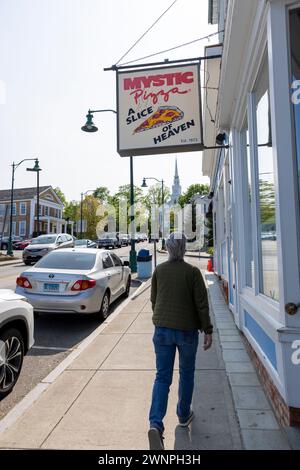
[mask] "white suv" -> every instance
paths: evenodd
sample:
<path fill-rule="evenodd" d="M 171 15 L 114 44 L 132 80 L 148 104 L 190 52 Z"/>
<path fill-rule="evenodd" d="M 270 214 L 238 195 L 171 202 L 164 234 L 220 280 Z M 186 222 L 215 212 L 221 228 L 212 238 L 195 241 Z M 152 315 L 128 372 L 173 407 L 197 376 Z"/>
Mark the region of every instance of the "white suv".
<path fill-rule="evenodd" d="M 27 353 L 34 343 L 34 326 L 33 307 L 27 302 L 23 296 L 14 293 L 12 290 L 0 289 L 0 400 L 12 391 L 17 381 L 20 374 L 23 362 L 23 357 Z"/>

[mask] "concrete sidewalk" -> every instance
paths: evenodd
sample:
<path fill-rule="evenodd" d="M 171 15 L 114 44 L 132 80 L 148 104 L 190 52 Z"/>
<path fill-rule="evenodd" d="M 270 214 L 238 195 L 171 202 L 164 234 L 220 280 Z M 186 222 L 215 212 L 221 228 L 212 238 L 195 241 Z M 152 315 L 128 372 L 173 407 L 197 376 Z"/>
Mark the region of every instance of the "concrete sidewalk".
<path fill-rule="evenodd" d="M 148 414 L 155 371 L 155 360 L 152 343 L 153 326 L 151 319 L 152 313 L 149 299 L 150 285 L 149 280 L 117 315 L 113 314 L 106 324 L 102 324 L 91 343 L 75 358 L 67 358 L 68 364 L 58 377 L 41 384 L 39 397 L 13 422 L 13 412 L 6 422 L 12 422 L 0 435 L 0 448 L 19 449 L 79 449 L 118 450 L 147 449 Z M 197 357 L 193 406 L 196 416 L 189 429 L 180 428 L 177 424 L 176 409 L 178 374 L 178 362 L 176 362 L 167 415 L 165 421 L 165 449 L 187 450 L 259 448 L 258 435 L 245 437 L 244 427 L 256 423 L 254 414 L 248 413 L 247 391 L 241 389 L 244 380 L 248 381 L 251 373 L 251 400 L 263 400 L 262 391 L 255 379 L 256 375 L 243 353 L 237 331 L 232 331 L 232 323 L 224 324 L 225 311 L 215 277 L 206 273 L 212 306 L 216 310 L 217 324 L 227 345 L 223 346 L 224 362 L 218 334 L 214 334 L 214 344 L 211 350 L 204 352 L 201 344 Z M 264 412 L 267 411 L 267 423 L 272 432 L 268 434 L 269 443 L 265 448 L 289 448 L 268 405 L 263 401 Z M 236 396 L 242 407 L 239 414 L 241 426 L 234 406 Z M 261 414 L 256 417 L 260 423 L 260 431 L 265 424 Z M 233 359 L 236 352 L 238 359 Z"/>

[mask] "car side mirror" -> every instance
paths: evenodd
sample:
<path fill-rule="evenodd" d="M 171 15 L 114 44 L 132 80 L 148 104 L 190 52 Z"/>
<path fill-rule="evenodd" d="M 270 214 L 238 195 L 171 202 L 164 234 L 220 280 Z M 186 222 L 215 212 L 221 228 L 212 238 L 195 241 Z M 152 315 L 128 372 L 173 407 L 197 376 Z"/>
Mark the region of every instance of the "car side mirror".
<path fill-rule="evenodd" d="M 125 260 L 124 262 L 123 260 L 123 266 L 128 266 L 129 267 L 130 266 L 129 261 Z"/>

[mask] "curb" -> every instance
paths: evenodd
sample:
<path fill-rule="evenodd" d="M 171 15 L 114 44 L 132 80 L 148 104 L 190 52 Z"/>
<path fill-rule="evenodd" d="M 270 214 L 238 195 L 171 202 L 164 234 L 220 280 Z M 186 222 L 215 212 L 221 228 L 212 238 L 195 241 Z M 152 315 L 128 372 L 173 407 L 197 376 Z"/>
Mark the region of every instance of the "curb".
<path fill-rule="evenodd" d="M 141 284 L 133 294 L 127 299 L 97 328 L 79 344 L 77 348 L 70 353 L 63 361 L 40 382 L 18 403 L 14 406 L 0 422 L 0 433 L 4 432 L 4 431 L 16 422 L 19 417 L 21 417 L 48 388 L 72 363 L 94 340 L 121 312 L 126 306 L 143 292 L 143 288 L 146 290 L 151 281 L 151 278 L 141 283 Z"/>
<path fill-rule="evenodd" d="M 18 261 L 16 260 L 12 260 L 14 261 L 0 261 L 0 267 L 3 266 L 13 266 L 24 265 L 23 261 L 22 260 Z"/>

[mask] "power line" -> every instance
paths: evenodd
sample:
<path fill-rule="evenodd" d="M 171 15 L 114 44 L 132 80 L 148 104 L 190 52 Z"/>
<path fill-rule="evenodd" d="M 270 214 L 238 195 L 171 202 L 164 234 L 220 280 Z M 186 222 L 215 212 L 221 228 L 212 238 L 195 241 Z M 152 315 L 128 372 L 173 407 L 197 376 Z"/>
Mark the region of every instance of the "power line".
<path fill-rule="evenodd" d="M 150 27 L 142 34 L 130 48 L 116 63 L 115 65 L 118 65 L 121 60 L 138 44 L 141 40 L 159 21 L 173 6 L 177 1 L 178 0 L 174 0 L 172 4 L 164 11 Z"/>
<path fill-rule="evenodd" d="M 209 39 L 209 38 L 221 33 L 225 30 L 221 30 L 214 33 L 208 35 L 189 42 L 178 45 L 166 50 L 161 51 L 145 56 L 141 58 L 130 61 L 120 64 L 122 66 L 131 64 L 131 63 L 140 61 L 141 60 L 156 56 L 164 53 L 169 52 L 188 45 L 201 41 L 205 39 Z M 120 61 L 118 61 L 117 65 Z"/>

